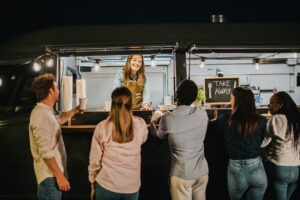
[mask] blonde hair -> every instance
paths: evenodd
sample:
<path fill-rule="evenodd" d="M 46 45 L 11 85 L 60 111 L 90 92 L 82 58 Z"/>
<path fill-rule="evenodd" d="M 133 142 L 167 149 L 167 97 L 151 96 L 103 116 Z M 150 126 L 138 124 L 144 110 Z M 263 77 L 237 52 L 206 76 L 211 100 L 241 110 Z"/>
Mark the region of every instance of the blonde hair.
<path fill-rule="evenodd" d="M 113 123 L 113 127 L 112 140 L 119 143 L 126 143 L 132 141 L 134 137 L 133 130 L 133 125 L 132 104 L 132 96 L 130 90 L 125 87 L 117 87 L 112 93 L 111 97 L 112 101 L 111 110 L 108 121 Z"/>
<path fill-rule="evenodd" d="M 124 80 L 122 85 L 124 86 L 128 86 L 130 78 L 131 67 L 130 63 L 134 55 L 135 56 L 140 56 L 142 59 L 142 64 L 140 69 L 138 70 L 137 75 L 137 85 L 144 87 L 145 79 L 145 68 L 143 55 L 139 54 L 136 54 L 132 55 L 128 55 L 126 63 L 123 69 L 124 73 Z"/>

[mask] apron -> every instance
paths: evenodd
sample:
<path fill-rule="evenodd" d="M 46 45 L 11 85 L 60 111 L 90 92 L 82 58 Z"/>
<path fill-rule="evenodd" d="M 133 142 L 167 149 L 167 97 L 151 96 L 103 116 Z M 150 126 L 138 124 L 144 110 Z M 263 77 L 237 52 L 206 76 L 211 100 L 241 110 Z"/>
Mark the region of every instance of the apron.
<path fill-rule="evenodd" d="M 133 81 L 129 80 L 128 85 L 126 87 L 131 91 L 132 95 L 132 109 L 135 110 L 140 110 L 142 108 L 143 96 L 143 87 L 142 87 L 137 84 L 137 81 Z"/>

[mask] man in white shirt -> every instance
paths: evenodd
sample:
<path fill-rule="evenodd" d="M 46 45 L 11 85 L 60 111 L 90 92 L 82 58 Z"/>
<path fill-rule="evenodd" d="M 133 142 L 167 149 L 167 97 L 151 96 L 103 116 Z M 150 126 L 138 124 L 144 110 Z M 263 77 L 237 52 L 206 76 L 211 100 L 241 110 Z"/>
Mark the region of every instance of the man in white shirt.
<path fill-rule="evenodd" d="M 38 185 L 38 199 L 43 200 L 60 200 L 62 195 L 62 191 L 70 191 L 70 184 L 67 178 L 66 165 L 66 153 L 61 131 L 60 125 L 64 123 L 80 110 L 76 107 L 69 111 L 60 115 L 55 116 L 53 109 L 54 104 L 59 100 L 59 90 L 57 85 L 55 76 L 51 74 L 44 74 L 37 77 L 33 80 L 32 87 L 37 99 L 37 104 L 31 113 L 29 127 L 30 146 L 32 155 L 33 157 L 34 169 Z"/>

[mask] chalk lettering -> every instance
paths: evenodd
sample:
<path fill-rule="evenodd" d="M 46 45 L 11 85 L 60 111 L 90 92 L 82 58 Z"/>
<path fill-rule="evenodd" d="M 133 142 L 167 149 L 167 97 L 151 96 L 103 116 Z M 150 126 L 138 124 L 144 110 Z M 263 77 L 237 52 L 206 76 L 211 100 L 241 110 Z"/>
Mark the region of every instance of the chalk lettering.
<path fill-rule="evenodd" d="M 219 80 L 217 81 L 213 81 L 217 87 L 230 87 L 230 80 Z"/>
<path fill-rule="evenodd" d="M 215 91 L 215 95 L 219 95 L 223 94 L 230 95 L 231 93 L 231 88 L 216 88 Z"/>

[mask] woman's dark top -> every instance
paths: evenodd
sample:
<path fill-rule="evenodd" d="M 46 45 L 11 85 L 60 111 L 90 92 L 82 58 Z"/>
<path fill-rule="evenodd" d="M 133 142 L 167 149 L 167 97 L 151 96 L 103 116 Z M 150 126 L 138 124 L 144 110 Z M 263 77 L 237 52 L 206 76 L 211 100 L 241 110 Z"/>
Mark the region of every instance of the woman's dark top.
<path fill-rule="evenodd" d="M 235 160 L 252 159 L 257 157 L 260 156 L 260 145 L 261 145 L 266 133 L 266 119 L 261 116 L 259 116 L 258 121 L 258 127 L 255 133 L 251 136 L 246 139 L 244 139 L 240 138 L 236 132 L 237 128 L 228 125 L 228 120 L 230 116 L 229 114 L 223 114 L 217 119 L 215 123 L 219 129 L 224 131 L 227 149 L 230 159 Z"/>

